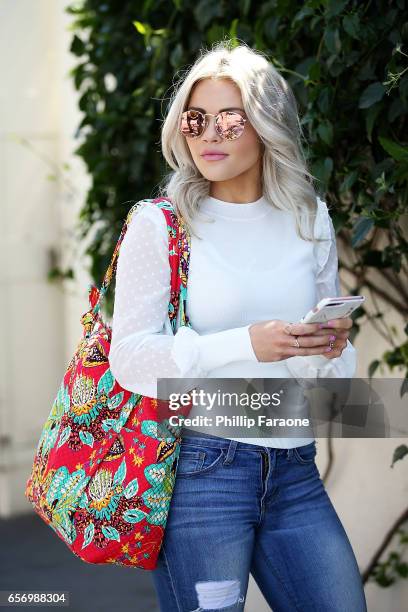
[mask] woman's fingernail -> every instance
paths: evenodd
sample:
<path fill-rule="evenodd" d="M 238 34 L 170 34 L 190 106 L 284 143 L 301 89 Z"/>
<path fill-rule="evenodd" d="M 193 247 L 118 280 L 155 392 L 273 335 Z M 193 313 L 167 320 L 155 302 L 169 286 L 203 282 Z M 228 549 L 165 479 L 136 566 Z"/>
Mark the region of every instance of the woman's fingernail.
<path fill-rule="evenodd" d="M 327 347 L 325 350 L 325 352 L 329 352 L 333 349 L 331 347 Z"/>
<path fill-rule="evenodd" d="M 329 338 L 329 340 L 336 340 L 336 336 L 334 335 L 330 335 Z"/>

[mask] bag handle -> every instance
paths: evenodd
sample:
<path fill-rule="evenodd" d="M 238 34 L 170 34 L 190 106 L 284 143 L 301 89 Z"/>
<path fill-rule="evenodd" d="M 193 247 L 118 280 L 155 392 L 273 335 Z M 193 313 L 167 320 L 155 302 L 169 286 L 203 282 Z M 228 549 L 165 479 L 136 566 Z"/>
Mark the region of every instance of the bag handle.
<path fill-rule="evenodd" d="M 99 290 L 94 284 L 89 284 L 88 295 L 89 303 L 91 308 L 81 317 L 81 322 L 85 329 L 85 336 L 89 337 L 92 329 L 100 314 L 100 310 L 102 302 L 113 277 L 116 273 L 120 247 L 130 223 L 131 218 L 133 214 L 141 204 L 147 200 L 141 200 L 132 206 L 128 213 L 122 228 L 121 233 L 117 242 L 109 265 L 104 276 L 102 284 Z M 183 219 L 178 215 L 177 216 L 180 231 L 182 226 L 184 227 Z M 185 320 L 186 316 L 183 303 L 181 310 L 182 319 Z M 181 254 L 179 260 L 179 276 L 181 273 Z M 166 200 L 171 203 L 170 198 L 163 197 L 158 201 Z"/>

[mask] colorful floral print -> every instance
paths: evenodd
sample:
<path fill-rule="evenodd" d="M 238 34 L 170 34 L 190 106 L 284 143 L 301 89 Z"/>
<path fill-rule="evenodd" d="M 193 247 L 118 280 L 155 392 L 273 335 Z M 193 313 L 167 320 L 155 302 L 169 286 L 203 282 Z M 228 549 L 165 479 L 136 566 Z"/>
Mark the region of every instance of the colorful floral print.
<path fill-rule="evenodd" d="M 158 400 L 127 391 L 114 379 L 109 366 L 109 353 L 112 329 L 100 316 L 100 303 L 116 270 L 120 246 L 133 213 L 142 202 L 158 206 L 166 217 L 169 239 L 169 260 L 171 268 L 171 294 L 168 313 L 174 333 L 179 325 L 190 325 L 185 310 L 190 244 L 190 240 L 183 222 L 176 214 L 170 201 L 163 199 L 141 200 L 130 209 L 100 290 L 91 285 L 89 292 L 90 309 L 82 317 L 83 335 L 69 364 L 40 437 L 25 494 L 41 518 L 48 524 L 79 558 L 90 563 L 110 563 L 148 569 L 155 569 L 162 541 L 174 485 L 180 440 L 180 429 L 170 427 L 167 419 L 158 420 Z"/>

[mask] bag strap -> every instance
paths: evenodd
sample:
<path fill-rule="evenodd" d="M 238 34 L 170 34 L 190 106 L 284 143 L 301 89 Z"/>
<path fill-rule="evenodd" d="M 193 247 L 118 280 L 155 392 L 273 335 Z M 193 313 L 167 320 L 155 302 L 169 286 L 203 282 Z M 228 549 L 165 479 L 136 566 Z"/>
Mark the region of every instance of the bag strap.
<path fill-rule="evenodd" d="M 84 327 L 85 332 L 85 336 L 89 336 L 94 325 L 100 314 L 101 305 L 112 279 L 116 273 L 120 247 L 122 243 L 134 212 L 144 203 L 147 201 L 158 203 L 162 201 L 168 201 L 171 206 L 171 212 L 170 219 L 175 221 L 177 235 L 176 248 L 178 258 L 177 291 L 179 291 L 179 297 L 172 296 L 179 307 L 181 318 L 181 325 L 186 325 L 190 326 L 185 310 L 188 268 L 190 247 L 190 238 L 182 218 L 174 212 L 173 204 L 169 198 L 163 197 L 163 198 L 152 200 L 142 200 L 133 205 L 129 211 L 117 242 L 109 265 L 104 276 L 102 284 L 99 290 L 94 284 L 89 284 L 88 295 L 90 309 L 81 318 L 81 322 Z M 170 218 L 166 216 L 167 224 Z M 169 226 L 173 229 L 173 223 Z"/>

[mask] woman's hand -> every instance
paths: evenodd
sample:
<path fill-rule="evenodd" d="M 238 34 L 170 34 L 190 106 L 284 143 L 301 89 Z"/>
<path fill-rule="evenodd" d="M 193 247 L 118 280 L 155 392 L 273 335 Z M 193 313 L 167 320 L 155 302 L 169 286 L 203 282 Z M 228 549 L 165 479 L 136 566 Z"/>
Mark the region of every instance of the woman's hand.
<path fill-rule="evenodd" d="M 267 362 L 280 361 L 294 356 L 323 355 L 329 359 L 339 357 L 347 345 L 347 341 L 353 322 L 349 316 L 345 318 L 337 319 L 324 323 L 292 323 L 281 320 L 274 320 L 262 321 L 252 324 L 249 328 L 250 337 L 254 351 L 258 361 Z M 299 344 L 297 348 L 296 338 Z M 333 348 L 329 347 L 330 342 Z"/>
<path fill-rule="evenodd" d="M 340 356 L 347 345 L 347 341 L 350 334 L 350 331 L 353 325 L 353 321 L 351 317 L 346 317 L 344 318 L 334 319 L 330 321 L 331 325 L 328 327 L 326 327 L 329 322 L 318 325 L 324 325 L 324 330 L 330 329 L 332 333 L 336 338 L 331 351 L 323 355 L 328 359 L 332 359 Z"/>

